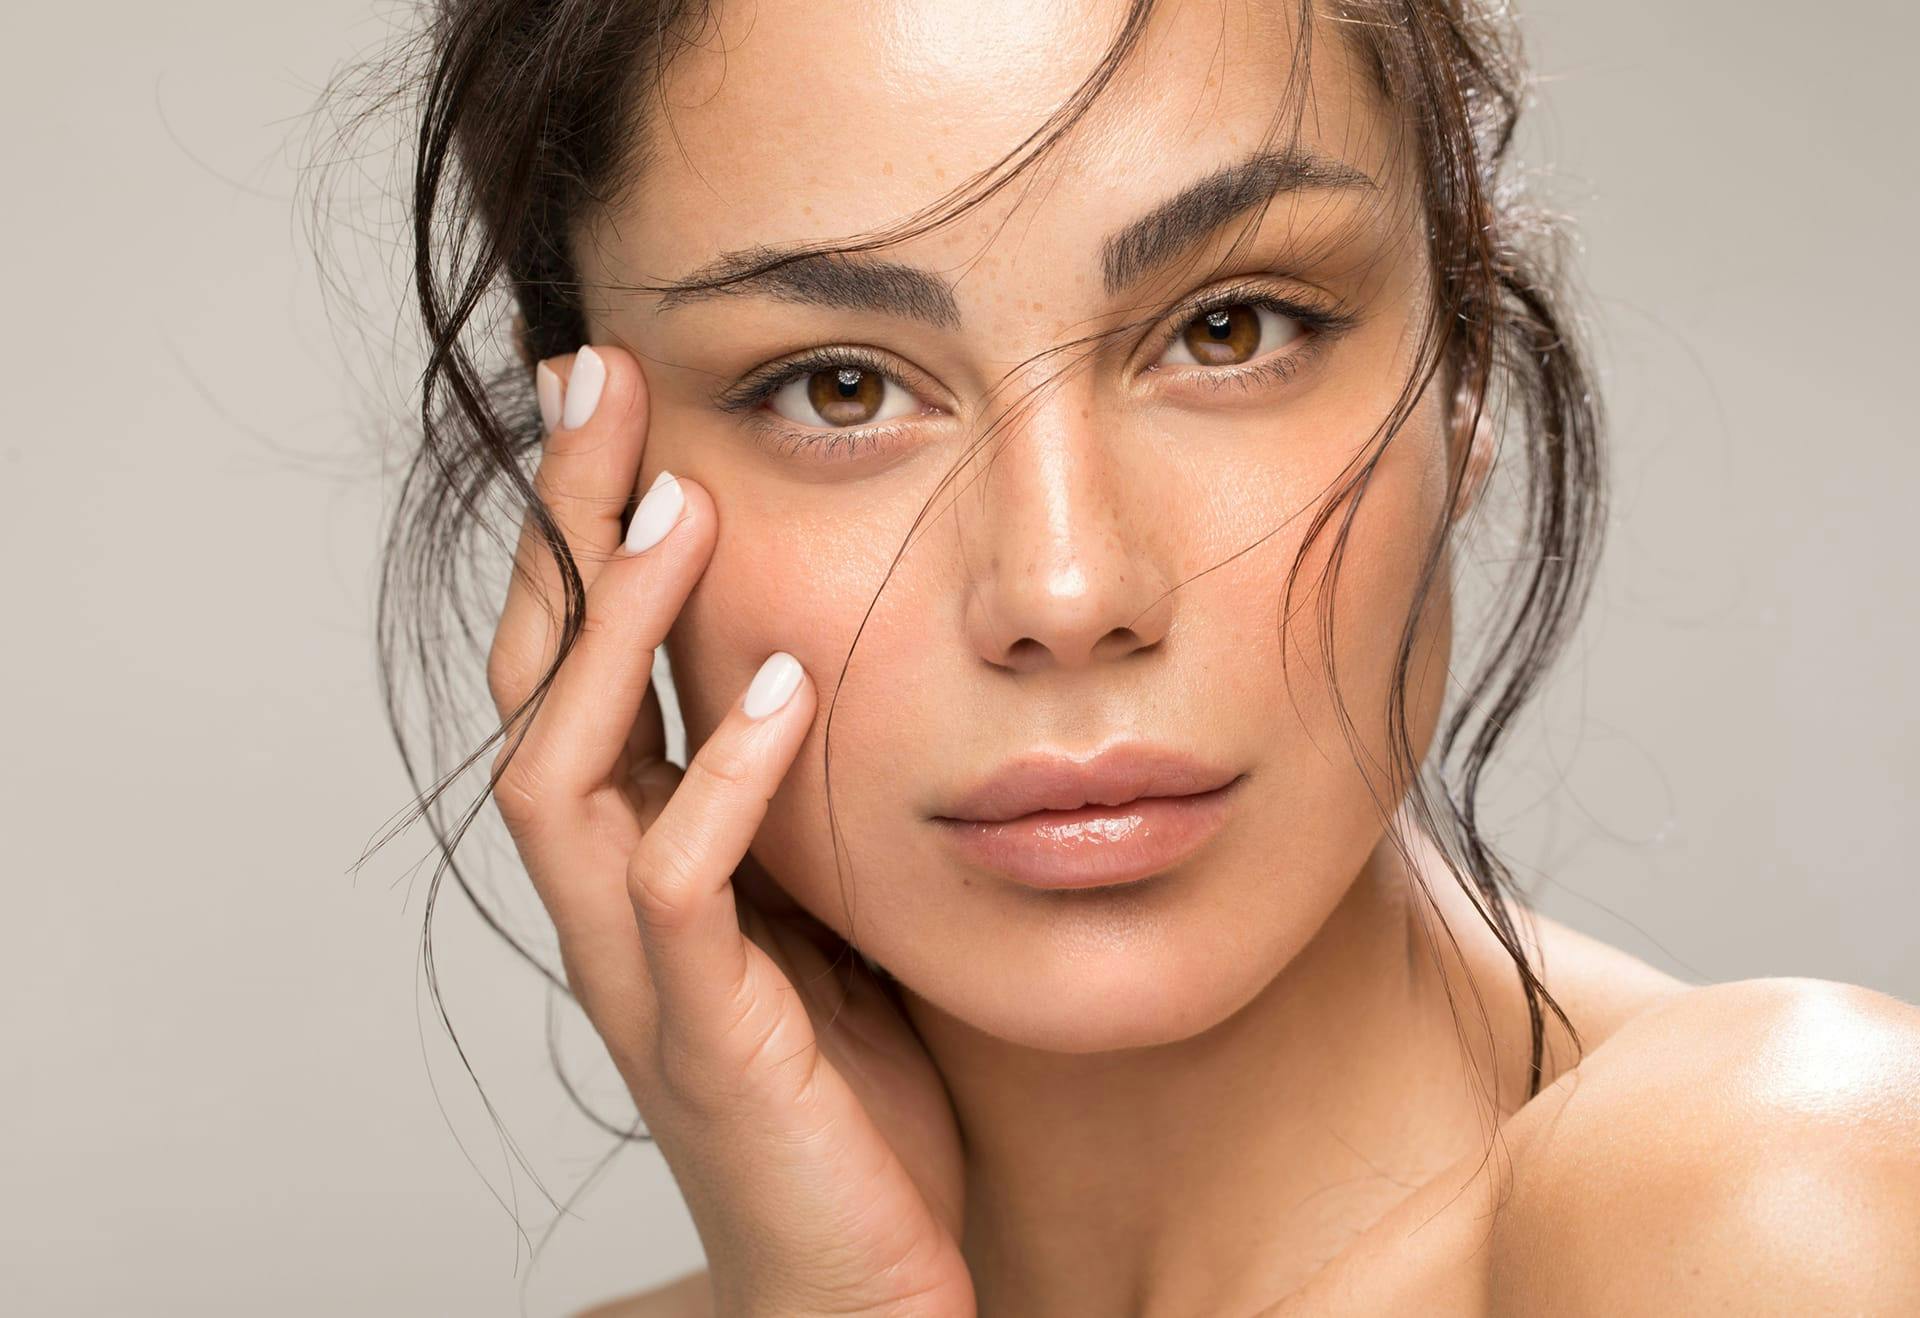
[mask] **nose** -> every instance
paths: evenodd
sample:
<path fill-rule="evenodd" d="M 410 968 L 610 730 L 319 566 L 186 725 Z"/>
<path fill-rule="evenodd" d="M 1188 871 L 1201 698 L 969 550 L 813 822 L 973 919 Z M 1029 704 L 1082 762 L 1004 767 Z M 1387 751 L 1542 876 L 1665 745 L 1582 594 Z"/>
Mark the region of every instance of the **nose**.
<path fill-rule="evenodd" d="M 1082 667 L 1158 647 L 1171 628 L 1175 596 L 1161 567 L 1170 548 L 1162 538 L 1179 524 L 1156 496 L 1151 447 L 1104 432 L 1083 375 L 1043 387 L 986 439 L 954 509 L 963 519 L 961 537 L 968 581 L 966 627 L 969 642 L 987 662 L 1016 673 Z"/>

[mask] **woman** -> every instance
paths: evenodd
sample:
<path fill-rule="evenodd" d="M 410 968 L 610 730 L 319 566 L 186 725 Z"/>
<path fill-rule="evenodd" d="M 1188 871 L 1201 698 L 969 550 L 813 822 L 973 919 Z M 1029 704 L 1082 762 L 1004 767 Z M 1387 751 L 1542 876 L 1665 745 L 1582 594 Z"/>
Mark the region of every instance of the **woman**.
<path fill-rule="evenodd" d="M 1538 221 L 1504 177 L 1519 76 L 1509 33 L 1461 0 L 1201 6 L 1107 1 L 685 4 L 444 0 L 434 28 L 415 191 L 420 302 L 435 354 L 388 586 L 448 580 L 496 482 L 525 510 L 513 576 L 486 668 L 502 725 L 491 792 L 556 928 L 564 972 L 688 1199 L 709 1269 L 595 1312 L 633 1314 L 1519 1314 L 1920 1311 L 1920 1022 L 1913 1008 L 1863 988 L 1801 979 L 1690 986 L 1525 909 L 1475 823 L 1477 777 L 1579 612 L 1601 522 L 1598 413 Z M 1509 586 L 1454 643 L 1464 538 L 1513 511 Z M 485 293 L 516 299 L 516 368 L 489 375 Z M 693 757 L 670 764 L 652 658 L 664 646 Z"/>

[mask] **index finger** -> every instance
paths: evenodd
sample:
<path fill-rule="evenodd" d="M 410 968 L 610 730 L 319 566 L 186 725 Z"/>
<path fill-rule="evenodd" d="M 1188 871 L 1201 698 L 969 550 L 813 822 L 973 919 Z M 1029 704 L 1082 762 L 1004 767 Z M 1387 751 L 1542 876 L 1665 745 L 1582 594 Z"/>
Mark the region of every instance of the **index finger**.
<path fill-rule="evenodd" d="M 749 956 L 732 880 L 810 728 L 818 697 L 802 666 L 791 654 L 776 651 L 763 664 L 744 694 L 690 761 L 685 775 L 628 859 L 627 887 L 660 1006 L 663 1043 L 671 1033 L 687 1056 L 705 1056 L 732 1040 L 718 1038 L 748 981 Z"/>

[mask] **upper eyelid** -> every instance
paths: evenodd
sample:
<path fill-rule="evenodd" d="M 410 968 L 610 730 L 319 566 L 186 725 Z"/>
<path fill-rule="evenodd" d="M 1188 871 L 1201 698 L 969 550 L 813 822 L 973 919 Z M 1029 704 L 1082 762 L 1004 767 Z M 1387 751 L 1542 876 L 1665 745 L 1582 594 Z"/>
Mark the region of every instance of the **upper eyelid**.
<path fill-rule="evenodd" d="M 1229 290 L 1223 293 L 1204 295 L 1186 306 L 1184 318 L 1173 323 L 1169 330 L 1156 336 L 1156 355 L 1171 348 L 1185 327 L 1209 311 L 1232 305 L 1248 305 L 1259 306 L 1296 319 L 1304 318 L 1308 329 L 1316 336 L 1336 334 L 1350 325 L 1355 318 L 1332 310 L 1309 307 L 1293 299 L 1264 294 L 1256 290 Z"/>
<path fill-rule="evenodd" d="M 1284 308 L 1309 317 L 1315 324 L 1338 327 L 1352 322 L 1353 316 L 1336 308 L 1314 306 L 1305 299 L 1286 296 L 1252 282 L 1242 281 L 1197 293 L 1175 305 L 1168 314 L 1178 318 L 1171 322 L 1164 337 L 1170 339 L 1198 316 L 1220 307 L 1244 303 L 1278 309 Z"/>

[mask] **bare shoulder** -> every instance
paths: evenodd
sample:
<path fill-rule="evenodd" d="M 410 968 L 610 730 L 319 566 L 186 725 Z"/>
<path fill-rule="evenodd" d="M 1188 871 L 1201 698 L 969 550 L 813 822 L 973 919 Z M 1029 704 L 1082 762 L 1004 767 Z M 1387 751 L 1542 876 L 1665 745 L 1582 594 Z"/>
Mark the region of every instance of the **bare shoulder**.
<path fill-rule="evenodd" d="M 707 1272 L 702 1270 L 681 1277 L 656 1288 L 608 1301 L 579 1312 L 574 1318 L 713 1318 Z"/>
<path fill-rule="evenodd" d="M 1662 998 L 1612 1031 L 1604 1043 L 1512 1117 L 1503 1129 L 1512 1178 L 1496 1219 L 1491 1264 L 1493 1314 L 1780 1313 L 1912 1314 L 1920 1311 L 1920 1008 L 1867 988 L 1818 979 L 1774 977 L 1703 986 Z"/>

